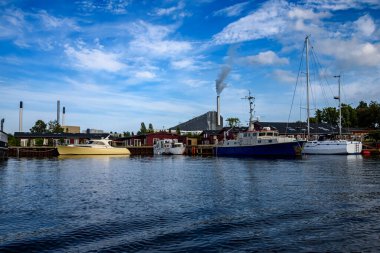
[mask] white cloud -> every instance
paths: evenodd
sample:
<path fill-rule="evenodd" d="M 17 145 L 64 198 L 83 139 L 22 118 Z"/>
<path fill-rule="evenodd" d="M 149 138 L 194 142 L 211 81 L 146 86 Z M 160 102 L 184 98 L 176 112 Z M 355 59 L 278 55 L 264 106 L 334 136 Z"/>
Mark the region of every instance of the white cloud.
<path fill-rule="evenodd" d="M 289 10 L 289 6 L 287 2 L 281 1 L 271 1 L 266 3 L 260 8 L 256 11 L 242 18 L 237 21 L 230 24 L 226 27 L 219 33 L 213 36 L 214 44 L 227 44 L 240 42 L 264 38 L 276 35 L 283 32 L 285 29 L 287 24 L 285 19 Z"/>
<path fill-rule="evenodd" d="M 251 56 L 248 56 L 244 58 L 249 64 L 260 65 L 269 65 L 284 64 L 288 64 L 289 62 L 287 58 L 282 58 L 278 57 L 276 53 L 272 51 L 266 51 L 264 52 L 260 52 L 259 54 Z"/>
<path fill-rule="evenodd" d="M 131 34 L 135 37 L 130 43 L 129 47 L 131 53 L 135 53 L 142 54 L 146 56 L 157 57 L 164 57 L 166 58 L 175 57 L 184 53 L 192 49 L 192 44 L 186 41 L 181 41 L 166 39 L 169 34 L 173 32 L 174 27 L 154 25 L 147 23 L 143 21 L 140 21 L 133 24 L 130 29 Z"/>
<path fill-rule="evenodd" d="M 156 77 L 157 76 L 153 73 L 148 71 L 138 71 L 140 72 L 136 72 L 136 76 L 137 78 L 148 79 L 152 79 Z"/>
<path fill-rule="evenodd" d="M 79 9 L 85 13 L 96 11 L 100 11 L 109 12 L 115 14 L 123 14 L 127 13 L 127 8 L 131 1 L 129 0 L 106 0 L 97 2 L 93 1 L 85 0 L 76 0 L 75 3 Z"/>
<path fill-rule="evenodd" d="M 177 5 L 167 8 L 159 8 L 155 9 L 153 14 L 151 15 L 162 16 L 172 16 L 174 19 L 181 18 L 188 16 L 191 16 L 190 13 L 184 11 L 185 5 L 184 1 L 179 1 Z"/>
<path fill-rule="evenodd" d="M 186 79 L 181 82 L 188 86 L 192 88 L 197 88 L 205 86 L 206 86 L 210 83 L 207 81 L 206 81 L 198 79 Z"/>
<path fill-rule="evenodd" d="M 376 67 L 380 65 L 380 43 L 376 44 L 368 42 L 361 42 L 355 39 L 348 40 L 334 40 L 330 39 L 322 40 L 317 44 L 321 45 L 319 47 L 323 54 L 333 56 L 338 60 L 341 66 L 343 66 L 347 69 L 354 69 L 361 66 L 366 67 Z"/>
<path fill-rule="evenodd" d="M 295 77 L 294 73 L 287 71 L 278 69 L 273 71 L 272 75 L 275 79 L 280 81 L 281 82 L 289 83 L 294 84 L 296 83 L 296 75 Z"/>
<path fill-rule="evenodd" d="M 214 16 L 223 16 L 232 17 L 240 15 L 241 13 L 244 9 L 249 3 L 250 2 L 241 2 L 243 3 L 239 3 L 214 12 Z"/>
<path fill-rule="evenodd" d="M 379 8 L 380 6 L 380 2 L 377 0 L 333 0 L 335 1 L 327 0 L 304 0 L 306 7 L 325 10 L 330 10 L 335 11 L 351 9 L 361 9 L 365 7 L 366 6 L 370 6 L 375 8 Z"/>
<path fill-rule="evenodd" d="M 98 49 L 94 49 L 80 48 L 78 51 L 68 45 L 65 45 L 65 52 L 68 57 L 71 58 L 72 62 L 77 66 L 85 69 L 98 70 L 103 70 L 111 72 L 117 72 L 126 65 L 119 61 L 120 56 L 118 54 L 110 53 L 105 52 Z"/>
<path fill-rule="evenodd" d="M 191 59 L 183 59 L 181 60 L 173 60 L 171 63 L 172 67 L 175 69 L 192 69 L 194 68 L 193 63 L 194 65 L 194 61 Z"/>
<path fill-rule="evenodd" d="M 361 35 L 367 36 L 371 36 L 374 32 L 376 29 L 376 27 L 373 20 L 369 15 L 366 15 L 361 17 L 356 21 L 353 23 L 355 24 L 358 31 Z"/>

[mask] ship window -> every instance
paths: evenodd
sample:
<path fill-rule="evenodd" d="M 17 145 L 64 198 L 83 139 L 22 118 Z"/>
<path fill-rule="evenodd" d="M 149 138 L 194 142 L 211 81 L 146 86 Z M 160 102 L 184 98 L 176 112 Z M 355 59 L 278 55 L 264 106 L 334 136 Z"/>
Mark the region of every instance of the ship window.
<path fill-rule="evenodd" d="M 261 140 L 258 140 L 258 143 L 261 143 Z"/>
<path fill-rule="evenodd" d="M 261 132 L 260 131 L 259 136 L 265 136 L 265 132 Z"/>
<path fill-rule="evenodd" d="M 272 143 L 272 140 L 268 140 L 269 143 Z"/>
<path fill-rule="evenodd" d="M 244 133 L 244 137 L 247 137 L 247 133 Z"/>

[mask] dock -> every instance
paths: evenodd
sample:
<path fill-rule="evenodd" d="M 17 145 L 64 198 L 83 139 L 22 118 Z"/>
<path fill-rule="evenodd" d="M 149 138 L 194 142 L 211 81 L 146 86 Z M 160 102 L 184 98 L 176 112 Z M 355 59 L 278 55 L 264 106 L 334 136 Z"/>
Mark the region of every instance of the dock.
<path fill-rule="evenodd" d="M 59 155 L 56 147 L 51 146 L 43 147 L 23 147 L 13 146 L 8 148 L 8 156 L 11 157 L 55 157 Z M 213 145 L 190 145 L 186 147 L 184 155 L 195 156 L 213 156 Z M 152 156 L 153 154 L 153 146 L 127 146 L 131 153 L 131 155 Z"/>
<path fill-rule="evenodd" d="M 11 157 L 53 157 L 58 156 L 58 153 L 57 148 L 53 147 L 15 147 L 13 146 L 8 148 L 8 156 Z"/>

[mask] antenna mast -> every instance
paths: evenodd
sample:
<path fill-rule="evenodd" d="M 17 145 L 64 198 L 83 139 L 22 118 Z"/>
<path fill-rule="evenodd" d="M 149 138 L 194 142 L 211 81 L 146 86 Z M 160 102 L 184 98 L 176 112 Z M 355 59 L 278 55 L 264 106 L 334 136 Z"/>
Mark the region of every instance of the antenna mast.
<path fill-rule="evenodd" d="M 254 131 L 253 113 L 254 109 L 254 99 L 255 99 L 252 95 L 251 97 L 251 93 L 249 90 L 249 95 L 241 99 L 245 99 L 249 100 L 250 111 L 249 126 L 248 130 L 250 131 Z"/>

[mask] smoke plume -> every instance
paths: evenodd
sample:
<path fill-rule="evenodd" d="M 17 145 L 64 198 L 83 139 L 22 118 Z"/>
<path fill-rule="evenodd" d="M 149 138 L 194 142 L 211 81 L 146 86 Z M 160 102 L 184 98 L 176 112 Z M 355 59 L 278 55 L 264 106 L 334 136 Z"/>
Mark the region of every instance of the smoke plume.
<path fill-rule="evenodd" d="M 231 70 L 231 67 L 228 65 L 224 65 L 221 70 L 216 81 L 216 89 L 217 95 L 220 95 L 224 88 L 227 86 L 225 82 L 224 84 L 224 81 L 228 75 Z"/>
<path fill-rule="evenodd" d="M 225 83 L 224 82 L 231 70 L 231 68 L 237 47 L 236 45 L 231 47 L 230 47 L 228 51 L 228 55 L 226 60 L 226 64 L 222 66 L 221 70 L 216 81 L 216 91 L 218 96 L 220 95 L 223 90 L 223 89 L 227 87 L 227 84 Z"/>

